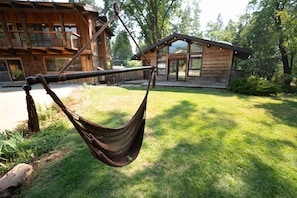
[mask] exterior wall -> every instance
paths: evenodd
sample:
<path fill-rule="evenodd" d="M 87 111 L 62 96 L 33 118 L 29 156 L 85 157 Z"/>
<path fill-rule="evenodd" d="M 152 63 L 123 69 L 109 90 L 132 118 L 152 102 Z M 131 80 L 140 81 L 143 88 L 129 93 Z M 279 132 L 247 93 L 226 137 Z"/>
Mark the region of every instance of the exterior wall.
<path fill-rule="evenodd" d="M 142 56 L 142 65 L 157 65 L 157 51 L 153 51 L 155 52 L 149 52 L 145 54 L 147 58 L 150 62 L 151 63 L 147 63 L 146 59 Z"/>
<path fill-rule="evenodd" d="M 206 43 L 202 43 L 196 42 L 196 44 L 203 46 L 203 48 L 201 74 L 199 77 L 195 77 L 187 76 L 185 77 L 185 81 L 190 81 L 199 84 L 219 84 L 225 86 L 228 84 L 229 80 L 233 56 L 233 50 L 221 48 L 217 46 L 207 46 Z M 166 75 L 158 75 L 156 79 L 163 80 L 168 80 L 168 69 L 170 60 L 182 59 L 182 60 L 186 59 L 187 64 L 185 70 L 187 74 L 189 66 L 189 58 L 191 53 L 171 54 L 167 53 L 166 58 Z M 157 49 L 152 52 L 148 52 L 145 54 L 150 61 L 152 65 L 157 65 Z M 142 65 L 146 65 L 146 61 L 142 55 L 141 61 L 142 59 Z M 167 48 L 167 46 L 161 46 Z"/>
<path fill-rule="evenodd" d="M 229 76 L 232 63 L 233 52 L 234 51 L 229 49 L 225 49 L 215 46 L 212 46 L 208 47 L 204 47 L 204 50 L 202 60 L 202 64 L 201 77 L 215 80 L 217 82 L 228 83 Z"/>
<path fill-rule="evenodd" d="M 11 58 L 16 59 L 21 59 L 24 76 L 34 76 L 39 73 L 45 74 L 56 73 L 47 71 L 45 62 L 45 58 L 72 58 L 81 47 L 90 40 L 90 38 L 96 31 L 95 25 L 98 18 L 98 13 L 86 11 L 82 13 L 78 11 L 70 10 L 49 9 L 40 11 L 38 9 L 30 8 L 23 9 L 5 8 L 0 8 L 0 22 L 4 28 L 2 34 L 11 36 L 3 38 L 0 37 L 0 59 L 7 59 Z M 93 42 L 85 49 L 80 57 L 81 61 L 82 71 L 89 71 L 96 70 L 98 65 L 103 64 L 102 68 L 107 69 L 107 56 L 105 38 L 106 40 L 106 32 L 103 32 L 100 44 L 97 40 Z M 22 24 L 23 29 L 27 30 L 27 25 L 31 23 L 37 24 L 48 24 L 48 31 L 46 31 L 50 38 L 50 46 L 33 46 L 31 42 L 30 36 L 36 36 L 39 32 L 37 31 L 32 32 L 21 30 L 17 30 L 16 24 Z M 76 25 L 77 34 L 72 34 L 64 31 L 64 26 L 69 24 Z M 81 80 L 77 80 L 77 82 L 81 82 L 96 83 L 97 79 L 92 78 Z M 3 24 L 13 24 L 13 30 L 7 30 Z M 61 31 L 54 31 L 54 25 L 61 25 Z M 40 35 L 45 34 L 41 30 Z M 19 37 L 22 33 L 22 39 Z"/>

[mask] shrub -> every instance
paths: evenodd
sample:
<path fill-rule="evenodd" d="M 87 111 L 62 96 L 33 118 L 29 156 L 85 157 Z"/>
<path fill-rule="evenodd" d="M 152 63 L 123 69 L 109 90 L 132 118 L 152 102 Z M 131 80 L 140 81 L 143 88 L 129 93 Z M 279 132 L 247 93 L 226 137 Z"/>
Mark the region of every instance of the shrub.
<path fill-rule="evenodd" d="M 127 68 L 128 67 L 140 67 L 141 65 L 141 61 L 133 60 L 130 60 L 126 61 Z"/>
<path fill-rule="evenodd" d="M 293 77 L 293 75 L 284 74 L 276 76 L 274 79 L 273 79 L 276 84 L 280 87 L 282 92 L 286 93 L 290 93 L 293 94 L 297 93 L 296 78 Z"/>
<path fill-rule="evenodd" d="M 249 76 L 251 77 L 239 78 L 235 79 L 231 81 L 228 87 L 229 90 L 233 92 L 243 94 L 260 96 L 264 96 L 277 95 L 277 92 L 279 92 L 279 89 L 277 85 L 270 81 L 264 80 L 254 76 Z"/>
<path fill-rule="evenodd" d="M 5 166 L 3 162 L 6 161 L 8 161 L 15 157 L 19 152 L 21 148 L 20 149 L 20 144 L 24 142 L 23 134 L 19 132 L 14 132 L 6 130 L 4 131 L 0 131 L 0 166 Z"/>

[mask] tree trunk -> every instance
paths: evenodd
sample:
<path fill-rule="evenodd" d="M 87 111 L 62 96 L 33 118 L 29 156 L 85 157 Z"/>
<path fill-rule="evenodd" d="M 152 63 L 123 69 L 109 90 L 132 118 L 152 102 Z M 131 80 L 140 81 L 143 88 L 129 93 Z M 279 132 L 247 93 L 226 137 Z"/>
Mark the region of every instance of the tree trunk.
<path fill-rule="evenodd" d="M 281 58 L 283 65 L 284 72 L 285 76 L 284 86 L 290 86 L 291 80 L 292 80 L 291 77 L 292 72 L 289 62 L 289 60 L 286 48 L 285 49 L 283 38 L 280 38 L 279 43 L 279 49 L 281 54 Z"/>

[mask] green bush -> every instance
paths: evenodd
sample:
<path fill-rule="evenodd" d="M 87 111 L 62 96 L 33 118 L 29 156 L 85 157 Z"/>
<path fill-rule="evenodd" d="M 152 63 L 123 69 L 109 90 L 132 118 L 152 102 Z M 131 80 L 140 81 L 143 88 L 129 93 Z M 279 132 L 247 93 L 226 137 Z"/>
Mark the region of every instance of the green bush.
<path fill-rule="evenodd" d="M 141 61 L 133 60 L 130 60 L 126 61 L 127 68 L 128 67 L 140 67 L 141 65 Z"/>
<path fill-rule="evenodd" d="M 264 80 L 254 76 L 249 76 L 251 77 L 239 78 L 235 79 L 231 81 L 228 87 L 229 90 L 233 92 L 243 94 L 260 96 L 264 96 L 277 95 L 277 94 L 279 91 L 279 89 L 277 85 L 270 81 Z"/>
<path fill-rule="evenodd" d="M 0 131 L 0 166 L 1 166 L 5 167 L 4 163 L 5 161 L 9 161 L 13 158 L 17 156 L 21 149 L 20 144 L 22 144 L 24 141 L 23 134 L 19 132 L 14 132 L 6 130 L 4 131 Z"/>
<path fill-rule="evenodd" d="M 293 75 L 283 74 L 282 75 L 278 75 L 273 79 L 276 84 L 280 87 L 282 92 L 287 93 L 295 94 L 297 93 L 296 78 L 295 76 L 295 79 Z"/>

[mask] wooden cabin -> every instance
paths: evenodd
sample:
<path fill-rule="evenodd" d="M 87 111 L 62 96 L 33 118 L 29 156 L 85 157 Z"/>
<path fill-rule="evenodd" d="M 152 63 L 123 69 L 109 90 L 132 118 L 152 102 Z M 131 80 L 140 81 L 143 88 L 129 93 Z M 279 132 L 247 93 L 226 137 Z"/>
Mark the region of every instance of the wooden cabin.
<path fill-rule="evenodd" d="M 50 74 L 57 73 L 90 39 L 101 26 L 107 21 L 105 17 L 99 17 L 101 9 L 82 3 L 67 3 L 18 1 L 6 0 L 0 1 L 0 84 L 24 81 L 26 76 L 33 76 L 39 73 L 46 74 Z M 110 53 L 109 39 L 114 35 L 108 27 L 103 33 L 84 50 L 81 56 L 77 58 L 67 71 L 75 72 L 78 71 L 90 71 L 100 69 L 109 69 Z M 94 83 L 98 79 L 92 78 L 82 80 L 85 82 Z"/>
<path fill-rule="evenodd" d="M 142 65 L 157 65 L 157 80 L 190 82 L 196 85 L 195 86 L 219 88 L 226 88 L 231 78 L 240 77 L 244 73 L 240 70 L 237 70 L 237 63 L 239 59 L 247 59 L 251 54 L 251 50 L 238 47 L 226 42 L 217 42 L 180 34 L 175 33 L 144 50 L 145 56 L 140 53 L 133 56 L 132 59 L 142 61 Z M 150 61 L 148 62 L 145 57 Z"/>

